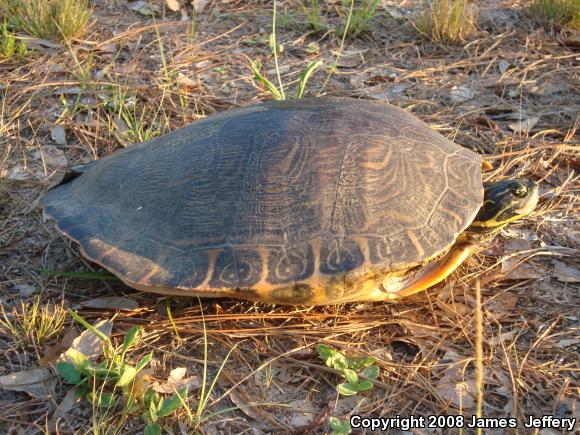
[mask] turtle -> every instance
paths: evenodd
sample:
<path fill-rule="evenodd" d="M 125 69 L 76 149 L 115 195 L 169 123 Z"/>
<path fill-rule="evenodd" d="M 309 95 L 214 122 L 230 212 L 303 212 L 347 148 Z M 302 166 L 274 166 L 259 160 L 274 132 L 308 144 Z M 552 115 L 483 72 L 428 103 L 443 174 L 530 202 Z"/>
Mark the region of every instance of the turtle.
<path fill-rule="evenodd" d="M 484 161 L 479 154 L 453 143 L 411 114 L 386 102 L 342 97 L 323 97 L 286 101 L 268 101 L 222 112 L 150 140 L 118 151 L 67 172 L 61 182 L 42 195 L 41 204 L 46 215 L 55 220 L 59 230 L 80 245 L 81 254 L 113 273 L 129 286 L 139 290 L 163 294 L 204 297 L 227 297 L 285 305 L 320 305 L 373 301 L 395 301 L 426 289 L 444 280 L 479 246 L 483 236 L 496 233 L 503 226 L 532 212 L 538 201 L 538 184 L 532 180 L 515 178 L 486 183 L 482 181 Z"/>

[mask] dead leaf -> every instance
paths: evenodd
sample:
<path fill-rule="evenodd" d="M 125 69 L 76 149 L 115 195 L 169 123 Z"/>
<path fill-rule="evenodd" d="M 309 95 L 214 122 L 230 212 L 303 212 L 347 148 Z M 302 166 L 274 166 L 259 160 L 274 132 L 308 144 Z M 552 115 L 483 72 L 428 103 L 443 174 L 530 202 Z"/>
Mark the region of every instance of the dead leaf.
<path fill-rule="evenodd" d="M 5 178 L 11 180 L 17 181 L 21 181 L 26 180 L 30 178 L 30 174 L 29 173 L 22 164 L 18 163 L 9 170 L 0 170 L 0 178 Z"/>
<path fill-rule="evenodd" d="M 178 1 L 176 0 L 164 0 L 166 1 L 166 5 L 168 8 L 169 9 L 174 12 L 178 12 L 180 9 L 180 5 Z"/>
<path fill-rule="evenodd" d="M 468 409 L 473 408 L 475 403 L 474 398 L 475 384 L 475 380 L 457 381 L 453 376 L 444 376 L 437 384 L 436 390 L 440 396 L 454 404 L 457 408 Z"/>
<path fill-rule="evenodd" d="M 111 296 L 109 297 L 102 297 L 96 298 L 81 302 L 74 307 L 75 309 L 82 308 L 109 309 L 127 310 L 129 311 L 137 309 L 140 305 L 134 300 L 129 298 L 116 296 Z"/>
<path fill-rule="evenodd" d="M 153 368 L 147 368 L 138 372 L 128 388 L 136 398 L 141 400 L 145 395 L 149 389 L 152 385 L 152 380 Z"/>
<path fill-rule="evenodd" d="M 305 400 L 295 400 L 287 404 L 291 407 L 290 411 L 291 413 L 289 425 L 295 428 L 306 426 L 313 422 L 316 416 L 316 411 L 311 401 Z"/>
<path fill-rule="evenodd" d="M 519 280 L 534 279 L 538 279 L 544 276 L 538 272 L 537 268 L 530 265 L 524 262 L 518 257 L 509 257 L 501 261 L 501 272 L 507 275 L 505 275 L 504 279 Z"/>
<path fill-rule="evenodd" d="M 201 14 L 207 5 L 209 0 L 192 0 L 192 4 L 194 8 L 196 14 Z"/>
<path fill-rule="evenodd" d="M 14 284 L 14 286 L 15 290 L 19 293 L 20 297 L 25 298 L 30 296 L 36 292 L 36 288 L 30 285 L 21 283 L 16 283 L 18 284 Z"/>
<path fill-rule="evenodd" d="M 72 325 L 65 334 L 61 341 L 47 348 L 43 356 L 39 360 L 41 367 L 49 367 L 57 361 L 62 352 L 66 350 L 71 347 L 74 341 L 79 335 L 79 331 Z"/>
<path fill-rule="evenodd" d="M 71 361 L 69 350 L 72 349 L 81 353 L 91 360 L 96 360 L 103 352 L 103 346 L 102 339 L 95 334 L 90 330 L 86 330 L 81 333 L 81 335 L 75 339 L 69 349 L 61 355 L 57 360 L 57 362 L 64 361 Z M 96 329 L 102 332 L 105 336 L 110 337 L 113 325 L 110 320 L 103 320 L 93 325 Z"/>
<path fill-rule="evenodd" d="M 46 49 L 59 49 L 60 45 L 49 40 L 38 38 L 31 37 L 27 35 L 23 35 L 22 38 L 26 44 L 27 48 L 45 52 L 49 50 Z"/>
<path fill-rule="evenodd" d="M 484 302 L 484 308 L 491 313 L 497 318 L 498 315 L 503 315 L 510 314 L 515 307 L 518 301 L 518 297 L 516 294 L 508 292 L 504 292 L 494 296 L 490 298 Z"/>
<path fill-rule="evenodd" d="M 540 118 L 539 116 L 533 116 L 531 117 L 523 118 L 513 123 L 508 124 L 508 127 L 513 131 L 517 133 L 526 133 L 531 131 L 533 127 L 537 124 Z"/>
<path fill-rule="evenodd" d="M 160 13 L 160 7 L 156 4 L 143 0 L 139 0 L 139 1 L 127 4 L 127 8 L 132 11 L 136 12 L 142 15 L 154 17 Z"/>
<path fill-rule="evenodd" d="M 56 377 L 52 371 L 52 370 L 45 368 L 36 368 L 34 369 L 24 370 L 0 377 L 0 388 L 12 391 L 18 391 L 25 392 L 36 398 L 46 398 L 54 394 L 56 383 Z"/>
<path fill-rule="evenodd" d="M 401 20 L 406 18 L 403 12 L 397 8 L 389 8 L 388 11 L 389 14 L 392 18 Z"/>
<path fill-rule="evenodd" d="M 571 338 L 569 339 L 563 339 L 558 341 L 557 344 L 558 347 L 562 347 L 564 348 L 570 346 L 576 346 L 580 344 L 580 338 Z"/>
<path fill-rule="evenodd" d="M 43 146 L 33 152 L 31 156 L 35 159 L 40 160 L 45 164 L 49 166 L 58 167 L 63 167 L 67 166 L 68 162 L 67 158 L 63 151 L 58 148 L 54 146 Z"/>
<path fill-rule="evenodd" d="M 508 239 L 504 244 L 504 252 L 509 253 L 525 251 L 532 249 L 532 245 L 528 240 L 524 239 Z"/>
<path fill-rule="evenodd" d="M 155 391 L 159 393 L 172 394 L 186 386 L 189 392 L 194 391 L 201 387 L 201 381 L 199 377 L 195 375 L 190 377 L 185 378 L 187 368 L 181 367 L 172 370 L 167 380 L 164 384 L 155 383 L 151 386 Z"/>
<path fill-rule="evenodd" d="M 556 260 L 552 261 L 552 263 L 554 266 L 554 276 L 558 280 L 562 282 L 571 283 L 575 283 L 580 282 L 580 271 L 577 269 L 567 265 L 563 262 Z"/>
<path fill-rule="evenodd" d="M 76 389 L 70 389 L 65 396 L 57 406 L 57 407 L 51 416 L 48 422 L 49 429 L 52 431 L 56 431 L 58 422 L 61 419 L 69 412 L 76 407 L 77 404 L 80 403 L 80 399 L 77 395 Z"/>
<path fill-rule="evenodd" d="M 504 60 L 500 60 L 498 63 L 498 68 L 501 74 L 503 74 L 508 70 L 511 65 L 508 61 Z"/>
<path fill-rule="evenodd" d="M 363 54 L 367 52 L 368 48 L 363 50 L 347 50 L 343 51 L 336 65 L 337 67 L 348 68 L 352 68 L 357 66 L 363 63 L 364 59 Z"/>
<path fill-rule="evenodd" d="M 495 347 L 496 346 L 502 342 L 511 341 L 517 333 L 518 331 L 514 329 L 514 330 L 503 333 L 499 335 L 495 336 L 490 340 L 488 340 L 488 341 L 490 345 Z"/>
<path fill-rule="evenodd" d="M 53 127 L 51 131 L 51 136 L 55 143 L 62 146 L 66 146 L 67 144 L 66 137 L 66 133 L 64 128 L 62 125 L 58 124 Z"/>
<path fill-rule="evenodd" d="M 468 86 L 464 85 L 458 86 L 453 86 L 449 94 L 452 101 L 456 103 L 459 103 L 467 101 L 473 98 L 477 94 L 474 90 Z"/>
<path fill-rule="evenodd" d="M 181 88 L 193 88 L 198 87 L 198 83 L 186 76 L 181 73 L 179 73 L 177 78 L 176 80 L 176 84 Z"/>

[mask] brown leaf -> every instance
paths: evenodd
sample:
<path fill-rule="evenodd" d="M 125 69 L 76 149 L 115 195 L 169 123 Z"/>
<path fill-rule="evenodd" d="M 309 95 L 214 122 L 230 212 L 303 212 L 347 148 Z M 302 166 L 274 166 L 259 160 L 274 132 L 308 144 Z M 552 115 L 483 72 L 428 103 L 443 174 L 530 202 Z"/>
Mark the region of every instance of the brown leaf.
<path fill-rule="evenodd" d="M 54 126 L 51 130 L 51 136 L 55 143 L 62 146 L 66 146 L 67 144 L 66 137 L 66 133 L 64 127 L 59 124 Z"/>
<path fill-rule="evenodd" d="M 575 283 L 580 282 L 580 271 L 576 268 L 569 266 L 565 263 L 557 260 L 552 261 L 554 268 L 554 275 L 556 279 L 562 282 L 571 283 Z"/>
<path fill-rule="evenodd" d="M 369 50 L 367 49 L 363 50 L 347 50 L 343 51 L 336 65 L 337 67 L 348 68 L 352 68 L 357 66 L 363 63 L 364 59 L 363 54 Z"/>
<path fill-rule="evenodd" d="M 79 335 L 79 332 L 73 325 L 65 334 L 61 341 L 47 348 L 43 356 L 39 360 L 41 367 L 49 367 L 57 361 L 62 352 L 71 347 L 73 342 Z"/>
<path fill-rule="evenodd" d="M 465 102 L 472 99 L 477 94 L 471 87 L 464 85 L 458 86 L 453 86 L 449 94 L 450 97 L 453 102 L 458 103 Z"/>
<path fill-rule="evenodd" d="M 516 294 L 508 292 L 503 292 L 492 297 L 488 299 L 484 302 L 484 308 L 488 311 L 494 314 L 495 316 L 504 314 L 505 316 L 506 313 L 511 314 L 511 312 L 515 307 L 518 301 L 518 297 Z"/>
<path fill-rule="evenodd" d="M 56 383 L 56 377 L 52 371 L 52 370 L 45 368 L 36 368 L 34 369 L 24 370 L 0 377 L 0 388 L 8 390 L 25 392 L 36 398 L 46 398 L 54 394 Z"/>
<path fill-rule="evenodd" d="M 196 14 L 201 14 L 207 5 L 209 0 L 192 0 L 192 4 L 194 8 Z"/>
<path fill-rule="evenodd" d="M 305 400 L 295 400 L 287 404 L 292 408 L 289 411 L 291 412 L 289 424 L 295 428 L 306 426 L 313 422 L 316 416 L 316 411 L 311 401 Z"/>
<path fill-rule="evenodd" d="M 445 376 L 437 383 L 436 390 L 440 396 L 454 404 L 457 408 L 468 409 L 473 408 L 475 402 L 474 398 L 475 394 L 475 380 L 457 381 L 453 376 Z"/>
<path fill-rule="evenodd" d="M 163 384 L 155 383 L 152 387 L 155 391 L 159 393 L 172 394 L 181 389 L 187 387 L 188 391 L 193 391 L 199 389 L 201 386 L 201 381 L 198 376 L 184 377 L 186 373 L 186 368 L 182 367 L 171 370 L 168 380 Z"/>
<path fill-rule="evenodd" d="M 186 76 L 181 73 L 179 73 L 177 78 L 176 83 L 180 88 L 194 88 L 199 86 L 199 83 L 196 82 L 190 78 Z"/>
<path fill-rule="evenodd" d="M 538 272 L 536 268 L 524 262 L 520 259 L 516 257 L 508 257 L 502 261 L 501 272 L 506 274 L 505 279 L 515 280 L 538 279 L 544 276 Z"/>
<path fill-rule="evenodd" d="M 526 133 L 532 130 L 533 128 L 538 122 L 540 118 L 539 116 L 531 116 L 529 117 L 520 119 L 513 123 L 508 124 L 508 127 L 513 131 L 517 133 Z"/>
<path fill-rule="evenodd" d="M 69 412 L 73 409 L 80 403 L 80 399 L 77 395 L 76 389 L 70 389 L 65 396 L 57 406 L 57 407 L 51 416 L 48 422 L 49 429 L 52 431 L 56 431 L 58 422 L 61 419 Z"/>
<path fill-rule="evenodd" d="M 137 309 L 140 305 L 134 300 L 129 298 L 117 296 L 112 296 L 108 297 L 102 297 L 96 298 L 81 302 L 74 307 L 75 309 L 82 308 L 109 309 L 125 310 L 129 311 Z"/>
<path fill-rule="evenodd" d="M 21 298 L 25 298 L 30 296 L 33 295 L 36 291 L 35 287 L 32 286 L 27 284 L 22 283 L 13 284 L 15 289 L 19 294 Z"/>
<path fill-rule="evenodd" d="M 180 9 L 180 5 L 178 1 L 176 0 L 164 0 L 166 1 L 166 5 L 168 8 L 169 9 L 174 12 L 178 12 Z"/>
<path fill-rule="evenodd" d="M 41 160 L 45 164 L 49 166 L 58 167 L 62 167 L 67 166 L 68 162 L 66 157 L 63 151 L 58 148 L 54 146 L 43 146 L 36 150 L 32 154 L 33 159 Z"/>
<path fill-rule="evenodd" d="M 102 339 L 88 329 L 82 332 L 80 336 L 73 340 L 73 342 L 69 349 L 73 349 L 81 353 L 91 360 L 96 360 L 103 352 L 103 346 Z M 110 337 L 113 325 L 110 320 L 101 320 L 93 326 L 104 334 L 105 336 Z M 70 355 L 68 354 L 69 350 L 66 350 L 57 360 L 58 362 L 63 361 L 71 361 Z"/>

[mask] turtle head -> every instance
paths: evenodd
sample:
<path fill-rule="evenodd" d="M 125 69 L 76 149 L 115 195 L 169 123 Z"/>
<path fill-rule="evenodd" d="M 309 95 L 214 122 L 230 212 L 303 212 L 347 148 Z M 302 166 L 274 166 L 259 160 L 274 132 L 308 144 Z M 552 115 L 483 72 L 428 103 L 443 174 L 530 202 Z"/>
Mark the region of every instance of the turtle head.
<path fill-rule="evenodd" d="M 518 219 L 531 213 L 538 203 L 538 184 L 534 181 L 522 179 L 510 179 L 484 184 L 484 202 L 471 225 L 470 229 L 476 232 L 485 232 L 498 230 L 508 223 Z"/>

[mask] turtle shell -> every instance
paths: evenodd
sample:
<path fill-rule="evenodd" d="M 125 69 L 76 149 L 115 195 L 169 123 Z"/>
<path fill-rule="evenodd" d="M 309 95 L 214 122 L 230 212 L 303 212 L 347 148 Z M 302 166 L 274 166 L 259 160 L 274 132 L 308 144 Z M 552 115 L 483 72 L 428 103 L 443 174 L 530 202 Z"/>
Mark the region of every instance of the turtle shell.
<path fill-rule="evenodd" d="M 132 287 L 152 292 L 205 296 L 226 296 L 288 304 L 319 304 L 381 299 L 380 281 L 388 274 L 416 266 L 446 251 L 472 221 L 483 201 L 480 156 L 451 142 L 408 113 L 386 103 L 342 98 L 318 98 L 283 102 L 268 102 L 233 110 L 200 121 L 147 142 L 118 151 L 88 165 L 45 194 L 41 201 L 47 215 L 56 220 L 59 230 L 80 244 L 83 255 L 112 271 Z"/>

